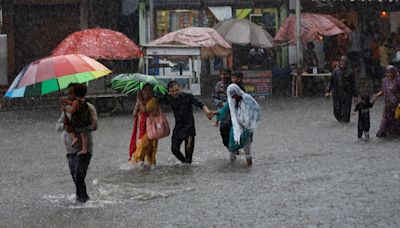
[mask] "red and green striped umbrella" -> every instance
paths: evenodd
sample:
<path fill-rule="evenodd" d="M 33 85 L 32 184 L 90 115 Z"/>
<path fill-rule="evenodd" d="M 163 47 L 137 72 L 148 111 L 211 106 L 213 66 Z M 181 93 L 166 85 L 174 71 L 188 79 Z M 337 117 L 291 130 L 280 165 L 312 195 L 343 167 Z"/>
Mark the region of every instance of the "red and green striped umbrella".
<path fill-rule="evenodd" d="M 84 83 L 93 80 L 111 73 L 109 69 L 95 60 L 80 54 L 72 54 L 68 55 L 62 55 L 47 57 L 34 61 L 23 69 L 17 76 L 6 93 L 6 97 L 12 98 L 21 97 L 28 97 L 39 96 L 67 88 L 70 83 Z"/>

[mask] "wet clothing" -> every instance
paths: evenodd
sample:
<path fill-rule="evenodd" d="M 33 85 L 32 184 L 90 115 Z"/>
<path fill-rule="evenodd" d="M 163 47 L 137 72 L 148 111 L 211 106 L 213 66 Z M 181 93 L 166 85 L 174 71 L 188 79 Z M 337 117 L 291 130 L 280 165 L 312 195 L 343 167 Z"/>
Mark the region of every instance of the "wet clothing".
<path fill-rule="evenodd" d="M 224 147 L 225 146 L 228 150 L 229 148 L 230 133 L 232 128 L 232 123 L 230 114 L 229 107 L 227 103 L 225 103 L 222 109 L 226 109 L 225 111 L 221 111 L 217 119 L 219 121 L 219 125 L 220 133 L 223 143 Z"/>
<path fill-rule="evenodd" d="M 171 150 L 172 152 L 181 162 L 186 163 L 192 163 L 192 158 L 194 149 L 195 141 L 195 136 L 188 136 L 184 139 L 177 137 L 176 138 L 173 134 L 172 139 Z M 180 150 L 181 145 L 184 140 L 185 144 L 185 157 Z"/>
<path fill-rule="evenodd" d="M 203 110 L 204 105 L 201 101 L 197 100 L 192 94 L 181 92 L 176 98 L 169 96 L 163 97 L 159 99 L 159 103 L 167 104 L 171 106 L 175 119 L 175 126 L 173 130 L 173 135 L 181 139 L 185 139 L 189 136 L 196 136 L 194 117 L 193 116 L 193 105 Z"/>
<path fill-rule="evenodd" d="M 86 153 L 86 154 L 79 155 L 75 154 L 68 154 L 66 155 L 71 175 L 76 187 L 76 197 L 77 201 L 84 202 L 86 202 L 89 198 L 86 189 L 85 179 L 92 155 L 90 153 Z"/>
<path fill-rule="evenodd" d="M 363 133 L 368 132 L 369 132 L 370 126 L 370 113 L 369 109 L 373 107 L 373 104 L 369 102 L 364 104 L 365 103 L 358 102 L 355 107 L 354 112 L 358 112 L 358 138 L 361 138 Z"/>
<path fill-rule="evenodd" d="M 129 160 L 131 160 L 132 156 L 134 157 L 133 162 L 134 163 L 142 162 L 146 160 L 149 165 L 156 165 L 156 154 L 158 146 L 158 139 L 148 139 L 146 131 L 146 123 L 148 116 L 157 116 L 159 109 L 159 105 L 156 98 L 152 98 L 146 102 L 145 109 L 147 109 L 143 111 L 139 109 L 138 115 L 134 119 L 134 126 L 131 139 L 129 155 Z M 139 136 L 137 134 L 139 129 Z M 138 137 L 138 143 L 136 143 Z"/>
<path fill-rule="evenodd" d="M 232 122 L 229 107 L 230 106 L 226 103 L 220 110 L 225 109 L 223 112 L 217 119 L 220 123 L 219 125 L 220 133 L 224 146 L 228 149 L 229 149 L 230 133 L 231 135 L 232 126 Z M 246 92 L 243 83 L 239 83 L 241 84 L 237 84 L 240 88 L 242 91 Z"/>
<path fill-rule="evenodd" d="M 70 123 L 73 129 L 77 131 L 77 132 L 88 131 L 83 129 L 85 129 L 92 124 L 91 115 L 86 101 L 82 100 L 78 100 L 79 104 L 79 106 L 77 110 L 71 115 L 71 119 Z"/>
<path fill-rule="evenodd" d="M 229 152 L 236 154 L 238 150 L 245 147 L 246 151 L 246 156 L 251 158 L 250 151 L 250 145 L 252 142 L 252 137 L 260 119 L 261 110 L 257 102 L 252 97 L 241 90 L 239 86 L 235 84 L 231 84 L 227 90 L 228 97 L 228 101 L 222 109 L 218 110 L 217 120 L 221 123 L 227 122 L 226 117 L 229 112 L 230 116 L 231 122 L 230 124 L 229 135 L 224 135 L 223 138 L 224 145 L 228 148 Z M 237 101 L 231 97 L 236 94 L 242 97 L 241 101 Z M 227 128 L 229 125 L 224 123 Z"/>
<path fill-rule="evenodd" d="M 327 92 L 332 92 L 333 105 L 335 118 L 340 122 L 349 122 L 350 120 L 352 98 L 357 96 L 355 81 L 354 75 L 351 69 L 348 68 L 342 69 L 338 67 L 333 71 L 329 88 Z"/>
<path fill-rule="evenodd" d="M 378 137 L 384 137 L 388 135 L 400 135 L 400 120 L 395 119 L 395 112 L 396 108 L 400 103 L 400 78 L 398 75 L 395 79 L 391 80 L 387 77 L 384 78 L 382 85 L 382 91 L 384 95 L 384 107 L 382 119 L 381 123 L 380 128 L 376 135 Z"/>
<path fill-rule="evenodd" d="M 92 124 L 86 128 L 89 130 L 88 135 L 88 153 L 84 154 L 78 155 L 78 153 L 81 149 L 81 139 L 78 139 L 78 142 L 71 147 L 72 139 L 70 136 L 65 130 L 66 126 L 64 124 L 65 113 L 63 111 L 57 123 L 56 127 L 58 131 L 62 131 L 62 136 L 67 153 L 66 156 L 68 163 L 71 175 L 76 188 L 76 200 L 82 202 L 86 202 L 89 198 L 86 189 L 85 179 L 90 162 L 93 152 L 93 140 L 91 131 L 97 130 L 97 124 L 98 122 L 96 108 L 95 110 L 94 106 L 88 103 L 89 111 L 92 120 Z"/>
<path fill-rule="evenodd" d="M 203 110 L 204 105 L 201 101 L 197 100 L 193 95 L 189 93 L 181 92 L 176 98 L 171 96 L 160 97 L 158 102 L 170 105 L 174 114 L 175 120 L 175 126 L 173 130 L 171 149 L 172 153 L 181 161 L 187 163 L 191 163 L 194 147 L 194 141 L 196 133 L 193 112 L 193 105 Z M 180 147 L 183 141 L 185 141 L 185 157 L 180 151 Z"/>
<path fill-rule="evenodd" d="M 246 129 L 243 132 L 240 138 L 240 143 L 235 143 L 234 138 L 234 134 L 232 126 L 231 116 L 229 107 L 228 103 L 225 103 L 223 107 L 224 108 L 219 109 L 218 112 L 217 119 L 220 123 L 220 129 L 222 140 L 224 145 L 231 153 L 235 153 L 236 152 L 240 149 L 244 148 L 246 145 L 251 144 L 252 140 L 252 132 Z"/>

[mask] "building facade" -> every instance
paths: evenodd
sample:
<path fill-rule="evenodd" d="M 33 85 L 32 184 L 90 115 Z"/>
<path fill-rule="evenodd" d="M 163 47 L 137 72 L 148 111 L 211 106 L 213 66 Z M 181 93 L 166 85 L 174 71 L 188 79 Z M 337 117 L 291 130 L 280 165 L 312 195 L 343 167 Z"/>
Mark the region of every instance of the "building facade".
<path fill-rule="evenodd" d="M 7 35 L 7 48 L 8 82 L 11 83 L 18 73 L 24 66 L 37 59 L 50 55 L 52 50 L 65 38 L 70 34 L 81 29 L 100 27 L 119 31 L 125 34 L 135 42 L 139 40 L 138 19 L 137 10 L 125 10 L 126 1 L 92 0 L 2 0 L 2 32 Z M 120 61 L 118 62 L 106 61 L 103 63 L 116 69 L 121 68 L 121 70 L 136 70 L 137 61 Z"/>

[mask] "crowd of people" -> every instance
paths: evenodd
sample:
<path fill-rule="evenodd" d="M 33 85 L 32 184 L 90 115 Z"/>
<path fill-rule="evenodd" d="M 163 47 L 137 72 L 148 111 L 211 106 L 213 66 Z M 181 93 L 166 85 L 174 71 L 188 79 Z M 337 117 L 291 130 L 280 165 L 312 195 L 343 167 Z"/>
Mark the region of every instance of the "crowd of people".
<path fill-rule="evenodd" d="M 161 96 L 154 96 L 152 85 L 146 83 L 138 93 L 134 113 L 134 124 L 129 151 L 129 163 L 138 164 L 144 168 L 148 168 L 156 164 L 156 156 L 159 138 L 151 136 L 148 127 L 150 119 L 162 115 L 160 104 L 169 105 L 174 113 L 175 123 L 171 139 L 171 152 L 182 163 L 192 163 L 196 133 L 193 106 L 197 107 L 203 111 L 210 120 L 216 116 L 214 126 L 219 128 L 223 145 L 227 148 L 231 163 L 235 162 L 239 153 L 243 149 L 247 166 L 252 166 L 251 145 L 253 141 L 253 135 L 261 118 L 261 108 L 255 99 L 247 93 L 242 82 L 243 74 L 238 71 L 232 73 L 230 69 L 221 69 L 220 74 L 220 79 L 215 86 L 213 96 L 215 110 L 210 110 L 206 105 L 191 94 L 182 91 L 177 81 L 170 81 L 167 87 L 168 94 Z M 391 136 L 400 136 L 400 77 L 397 68 L 389 64 L 385 69 L 385 77 L 382 82 L 382 88 L 371 97 L 368 93 L 358 96 L 355 83 L 355 78 L 346 56 L 342 56 L 338 66 L 333 72 L 329 89 L 325 95 L 332 96 L 334 116 L 338 122 L 349 123 L 350 119 L 352 103 L 356 102 L 353 114 L 358 113 L 358 138 L 364 137 L 369 140 L 370 120 L 369 111 L 379 97 L 384 97 L 384 107 L 381 124 L 376 136 L 380 138 Z M 85 202 L 90 198 L 86 192 L 85 177 L 93 151 L 92 131 L 97 130 L 97 114 L 94 106 L 85 100 L 86 86 L 81 84 L 71 84 L 68 89 L 68 99 L 62 99 L 63 105 L 63 111 L 57 125 L 58 129 L 63 132 L 63 137 L 67 152 L 67 158 L 72 178 L 76 186 L 77 202 Z M 184 153 L 179 149 L 184 142 Z"/>
<path fill-rule="evenodd" d="M 376 137 L 381 138 L 389 136 L 396 136 L 400 135 L 400 119 L 394 114 L 400 111 L 400 80 L 399 73 L 396 67 L 392 65 L 388 65 L 385 69 L 385 76 L 383 80 L 381 89 L 373 95 L 370 101 L 370 94 L 362 94 L 359 100 L 356 88 L 354 74 L 348 64 L 347 56 L 342 56 L 339 63 L 339 66 L 333 71 L 330 86 L 325 96 L 332 96 L 334 117 L 340 122 L 346 123 L 350 122 L 351 107 L 353 102 L 357 103 L 353 113 L 359 112 L 358 131 L 358 137 L 361 138 L 363 133 L 368 140 L 369 138 L 370 119 L 369 111 L 377 98 L 384 96 L 384 107 L 382 119 L 379 131 L 376 133 Z"/>
<path fill-rule="evenodd" d="M 162 114 L 159 103 L 171 106 L 174 115 L 175 123 L 171 139 L 171 152 L 182 163 L 192 163 L 196 135 L 195 122 L 193 114 L 193 106 L 200 108 L 210 120 L 217 115 L 217 121 L 220 126 L 222 139 L 230 154 L 231 162 L 235 161 L 240 149 L 244 150 L 247 165 L 252 166 L 252 160 L 250 146 L 253 140 L 253 134 L 260 119 L 261 109 L 255 99 L 243 91 L 241 80 L 244 75 L 237 71 L 231 76 L 230 70 L 221 70 L 221 78 L 224 84 L 220 83 L 216 86 L 216 95 L 219 100 L 215 107 L 219 110 L 211 110 L 191 94 L 182 91 L 178 82 L 173 80 L 168 83 L 168 95 L 156 97 L 153 93 L 152 85 L 146 83 L 138 93 L 134 113 L 134 123 L 129 150 L 129 163 L 137 164 L 146 169 L 156 164 L 156 154 L 158 146 L 158 138 L 150 137 L 149 127 L 149 120 Z M 63 137 L 67 152 L 67 158 L 71 175 L 76 187 L 76 202 L 85 203 L 89 198 L 86 189 L 85 178 L 93 151 L 92 131 L 97 130 L 97 112 L 93 105 L 87 102 L 85 98 L 87 89 L 85 85 L 72 83 L 68 88 L 68 99 L 62 99 L 63 111 L 57 123 L 58 130 L 63 132 Z M 184 141 L 184 154 L 180 150 L 181 146 Z"/>
<path fill-rule="evenodd" d="M 385 68 L 390 65 L 400 67 L 400 26 L 396 32 L 384 33 L 378 24 L 371 24 L 366 27 L 365 31 L 360 32 L 360 28 L 358 28 L 351 23 L 344 22 L 351 30 L 351 34 L 341 34 L 334 37 L 325 38 L 324 43 L 325 55 L 328 62 L 332 63 L 340 57 L 344 55 L 348 56 L 350 64 L 352 68 L 358 68 L 362 66 L 362 61 L 365 68 L 365 73 L 368 78 L 372 79 L 374 88 L 375 89 L 379 88 L 382 80 L 385 76 Z"/>

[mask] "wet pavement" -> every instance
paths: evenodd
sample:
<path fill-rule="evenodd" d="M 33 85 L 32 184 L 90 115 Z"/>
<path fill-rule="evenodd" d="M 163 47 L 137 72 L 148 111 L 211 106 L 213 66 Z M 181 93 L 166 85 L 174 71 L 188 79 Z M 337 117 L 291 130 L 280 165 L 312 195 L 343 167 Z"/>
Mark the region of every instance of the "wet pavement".
<path fill-rule="evenodd" d="M 400 170 L 399 139 L 380 140 L 374 137 L 368 142 L 358 140 L 356 118 L 349 124 L 340 124 L 333 120 L 331 102 L 325 99 L 298 99 L 282 98 L 260 101 L 263 108 L 262 121 L 255 135 L 252 149 L 254 153 L 254 165 L 250 169 L 245 166 L 244 156 L 240 156 L 235 164 L 231 165 L 228 159 L 228 153 L 223 146 L 218 132 L 201 112 L 195 112 L 197 134 L 193 165 L 180 165 L 170 151 L 170 138 L 160 140 L 156 167 L 149 171 L 142 171 L 127 164 L 127 152 L 132 126 L 132 116 L 127 114 L 100 117 L 100 127 L 94 135 L 95 144 L 94 153 L 87 177 L 88 190 L 91 200 L 83 205 L 75 203 L 74 188 L 68 169 L 60 134 L 54 128 L 59 114 L 55 111 L 20 111 L 0 112 L 0 227 L 400 227 Z M 371 111 L 371 136 L 376 134 L 382 110 L 382 100 Z M 173 126 L 172 112 L 166 115 Z"/>

